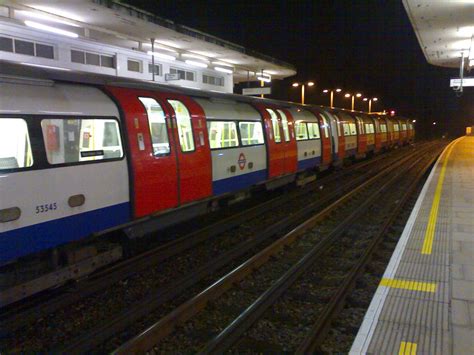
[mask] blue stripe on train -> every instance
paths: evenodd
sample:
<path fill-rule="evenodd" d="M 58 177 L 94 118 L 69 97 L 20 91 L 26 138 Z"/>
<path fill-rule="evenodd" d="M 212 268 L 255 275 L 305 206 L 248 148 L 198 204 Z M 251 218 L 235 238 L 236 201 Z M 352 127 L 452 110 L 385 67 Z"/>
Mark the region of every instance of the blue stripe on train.
<path fill-rule="evenodd" d="M 262 170 L 254 172 L 224 179 L 213 181 L 213 194 L 217 195 L 229 192 L 234 192 L 243 189 L 247 188 L 256 183 L 265 181 L 267 178 L 267 170 Z"/>
<path fill-rule="evenodd" d="M 54 247 L 74 240 L 78 240 L 87 236 L 93 233 L 125 223 L 130 220 L 130 205 L 128 202 L 91 211 L 76 215 L 41 223 L 2 233 L 0 233 L 0 264 L 19 257 Z"/>
<path fill-rule="evenodd" d="M 298 170 L 303 170 L 316 167 L 316 166 L 320 165 L 321 159 L 320 155 L 319 157 L 302 160 L 298 161 Z"/>

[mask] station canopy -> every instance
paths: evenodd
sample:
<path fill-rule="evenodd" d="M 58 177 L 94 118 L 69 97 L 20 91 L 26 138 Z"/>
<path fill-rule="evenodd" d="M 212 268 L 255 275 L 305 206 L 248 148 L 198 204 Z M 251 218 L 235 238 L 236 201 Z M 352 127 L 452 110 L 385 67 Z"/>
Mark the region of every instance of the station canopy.
<path fill-rule="evenodd" d="M 474 67 L 474 0 L 403 0 L 403 3 L 428 63 L 438 66 L 453 68 L 459 68 L 463 52 L 467 64 Z"/>
<path fill-rule="evenodd" d="M 249 80 L 254 80 L 262 72 L 271 75 L 272 79 L 282 79 L 296 74 L 296 69 L 292 65 L 241 46 L 163 18 L 117 1 L 103 0 L 72 0 L 68 1 L 54 0 L 6 0 L 3 4 L 12 6 L 16 9 L 21 9 L 41 15 L 53 16 L 60 20 L 66 21 L 80 27 L 89 38 L 102 43 L 110 43 L 127 48 L 138 48 L 144 50 L 150 50 L 152 37 L 155 39 L 155 50 L 171 50 L 183 55 L 202 57 L 213 63 L 232 66 L 234 74 L 233 79 L 235 83 Z"/>

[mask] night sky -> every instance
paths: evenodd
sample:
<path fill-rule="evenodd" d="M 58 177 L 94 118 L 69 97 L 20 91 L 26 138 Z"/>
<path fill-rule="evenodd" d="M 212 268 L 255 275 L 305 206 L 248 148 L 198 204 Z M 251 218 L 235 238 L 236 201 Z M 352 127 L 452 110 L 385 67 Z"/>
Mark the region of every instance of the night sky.
<path fill-rule="evenodd" d="M 294 101 L 300 101 L 300 90 L 291 87 L 291 82 L 315 80 L 316 87 L 307 90 L 306 103 L 329 105 L 329 97 L 321 95 L 324 88 L 340 87 L 349 92 L 361 92 L 365 95 L 381 99 L 372 110 L 395 109 L 398 114 L 417 119 L 417 131 L 425 136 L 445 134 L 462 135 L 466 125 L 474 125 L 474 88 L 466 88 L 463 96 L 459 99 L 449 86 L 449 78 L 458 76 L 458 69 L 449 69 L 432 66 L 426 62 L 401 1 L 397 0 L 381 1 L 355 1 L 351 0 L 313 1 L 232 1 L 130 0 L 126 2 L 162 17 L 235 43 L 292 64 L 297 68 L 298 76 L 280 81 L 272 81 L 273 98 Z M 350 108 L 350 99 L 344 99 L 341 94 L 334 106 Z M 356 108 L 367 110 L 367 103 L 360 100 Z M 432 121 L 438 121 L 438 126 L 432 126 Z"/>

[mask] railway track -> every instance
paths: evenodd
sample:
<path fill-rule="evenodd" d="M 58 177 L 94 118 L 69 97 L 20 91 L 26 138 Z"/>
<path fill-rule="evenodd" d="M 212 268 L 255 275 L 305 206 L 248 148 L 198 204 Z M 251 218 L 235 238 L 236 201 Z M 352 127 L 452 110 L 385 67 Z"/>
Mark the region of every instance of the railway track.
<path fill-rule="evenodd" d="M 199 294 L 183 303 L 136 337 L 120 346 L 115 352 L 119 354 L 153 351 L 159 352 L 176 351 L 199 351 L 203 353 L 223 352 L 227 350 L 240 351 L 285 351 L 308 352 L 317 348 L 328 326 L 340 307 L 349 290 L 361 272 L 386 231 L 423 174 L 435 158 L 434 147 L 429 147 L 423 152 L 405 158 L 383 170 L 338 200 L 235 268 Z M 357 262 L 349 262 L 340 258 L 344 250 L 357 254 Z M 357 233 L 347 232 L 357 224 Z M 383 200 L 379 197 L 391 194 L 391 199 Z M 324 289 L 320 290 L 322 281 L 328 282 Z M 370 236 L 366 239 L 360 238 L 360 234 Z M 287 329 L 290 323 L 295 329 Z M 327 254 L 334 249 L 335 255 Z M 332 274 L 328 281 L 326 273 Z M 396 204 L 386 202 L 396 200 Z"/>
<path fill-rule="evenodd" d="M 287 218 L 282 218 L 286 213 L 280 214 L 280 222 L 272 227 L 254 231 L 243 238 L 235 238 L 234 242 L 217 250 L 224 250 L 219 257 L 212 257 L 212 262 L 199 265 L 189 265 L 187 269 L 196 271 L 189 276 L 180 278 L 176 283 L 169 285 L 169 279 L 148 290 L 130 307 L 97 326 L 91 328 L 78 337 L 67 336 L 40 345 L 39 349 L 47 349 L 53 344 L 65 344 L 58 349 L 65 350 L 86 351 L 98 347 L 115 334 L 122 331 L 152 310 L 174 299 L 176 295 L 194 287 L 199 289 L 198 282 L 204 282 L 224 266 L 233 267 L 229 262 L 245 256 L 262 243 L 270 243 L 272 237 L 283 229 L 299 223 L 303 216 L 310 214 L 353 187 L 387 165 L 393 164 L 391 159 L 396 160 L 399 153 L 394 153 L 370 161 L 357 164 L 350 168 L 329 176 L 301 190 L 273 199 L 244 212 L 227 218 L 168 244 L 118 264 L 76 285 L 74 289 L 70 289 L 47 302 L 25 308 L 23 313 L 18 313 L 14 316 L 6 317 L 7 322 L 2 322 L 3 332 L 11 335 L 32 323 L 45 320 L 51 324 L 50 313 L 56 312 L 58 316 L 63 316 L 69 307 L 95 294 L 100 293 L 117 284 L 126 290 L 129 281 L 137 275 L 173 258 L 189 258 L 189 251 L 200 245 L 208 245 L 209 249 L 219 248 L 223 245 L 216 244 L 212 247 L 208 241 L 232 229 L 249 229 L 254 221 L 264 212 L 280 210 L 290 200 L 307 197 L 305 212 L 295 213 Z M 25 344 L 15 344 L 10 342 L 1 348 L 25 349 Z M 358 173 L 359 177 L 345 184 L 337 183 Z M 308 202 L 317 197 L 320 204 Z M 26 349 L 37 349 L 31 342 Z M 320 191 L 321 186 L 326 186 L 325 192 Z M 330 190 L 338 191 L 333 193 L 324 194 Z M 367 170 L 361 176 L 359 170 Z M 314 192 L 319 192 L 319 194 L 309 196 Z M 187 252 L 187 256 L 180 255 Z M 83 308 L 79 305 L 79 312 Z"/>

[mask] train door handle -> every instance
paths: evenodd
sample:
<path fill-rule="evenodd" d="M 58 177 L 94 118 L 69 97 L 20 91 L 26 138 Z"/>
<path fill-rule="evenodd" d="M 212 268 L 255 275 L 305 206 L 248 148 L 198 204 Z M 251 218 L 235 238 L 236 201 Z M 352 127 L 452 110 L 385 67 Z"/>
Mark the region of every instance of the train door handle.
<path fill-rule="evenodd" d="M 253 162 L 249 162 L 248 164 L 248 168 L 251 169 L 253 168 Z"/>
<path fill-rule="evenodd" d="M 231 166 L 230 167 L 230 172 L 235 173 L 236 171 L 236 167 L 237 166 L 233 165 Z"/>
<path fill-rule="evenodd" d="M 0 212 L 0 223 L 4 223 L 17 220 L 20 218 L 21 214 L 21 209 L 18 207 L 10 207 L 12 208 L 1 209 Z"/>
<path fill-rule="evenodd" d="M 68 205 L 73 208 L 76 207 L 78 207 L 84 205 L 85 201 L 85 196 L 82 194 L 78 194 L 76 195 L 70 196 L 68 200 Z"/>

